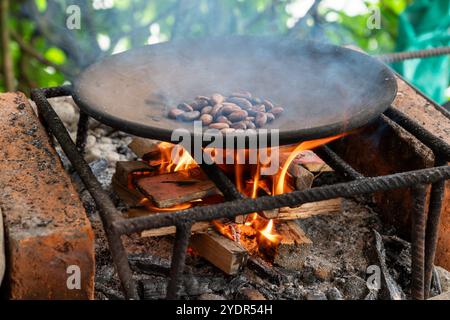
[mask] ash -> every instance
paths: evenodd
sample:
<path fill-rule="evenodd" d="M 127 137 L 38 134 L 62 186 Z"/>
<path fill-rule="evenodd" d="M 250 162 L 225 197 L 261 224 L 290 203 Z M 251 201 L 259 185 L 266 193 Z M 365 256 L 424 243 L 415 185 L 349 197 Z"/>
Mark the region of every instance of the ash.
<path fill-rule="evenodd" d="M 406 299 L 409 297 L 409 280 L 411 276 L 410 243 L 395 237 L 395 230 L 384 228 L 375 212 L 366 201 L 345 198 L 342 213 L 330 216 L 319 216 L 297 221 L 314 244 L 302 270 L 298 271 L 291 271 L 271 265 L 258 257 L 251 257 L 243 270 L 236 276 L 226 275 L 203 259 L 189 254 L 183 280 L 182 298 L 190 300 L 203 299 L 266 299 L 321 300 L 370 299 L 391 299 L 390 292 L 381 286 L 380 290 L 369 290 L 366 281 L 368 277 L 367 268 L 371 265 L 380 265 L 384 262 L 390 275 Z M 143 238 L 137 235 L 123 237 L 135 278 L 139 283 L 141 297 L 147 299 L 162 299 L 165 295 L 174 236 Z M 103 186 L 115 200 L 119 210 L 124 207 L 111 191 L 111 180 L 117 161 L 135 160 L 137 158 L 127 146 L 132 140 L 132 136 L 115 130 L 91 119 L 89 127 L 85 158 Z M 113 266 L 106 239 L 95 204 L 63 153 L 57 145 L 57 150 L 67 171 L 71 174 L 85 206 L 96 235 L 96 276 L 95 283 L 97 299 L 123 299 L 119 281 Z M 70 97 L 50 99 L 52 105 L 66 126 L 71 136 L 75 141 L 79 111 Z M 376 250 L 375 232 L 379 233 L 386 251 L 384 261 L 380 262 L 380 255 Z"/>

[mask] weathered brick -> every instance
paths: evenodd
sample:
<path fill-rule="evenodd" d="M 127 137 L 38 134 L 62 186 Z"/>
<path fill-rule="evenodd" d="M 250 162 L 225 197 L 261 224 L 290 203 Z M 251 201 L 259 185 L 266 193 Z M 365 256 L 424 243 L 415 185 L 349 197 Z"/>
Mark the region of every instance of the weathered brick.
<path fill-rule="evenodd" d="M 433 166 L 434 162 L 434 157 L 431 150 L 406 131 L 390 120 L 387 124 L 381 121 L 376 121 L 355 134 L 344 138 L 342 143 L 335 144 L 340 154 L 353 166 L 367 176 L 374 176 L 390 174 L 398 172 L 420 169 Z M 398 94 L 392 105 L 432 133 L 450 144 L 450 120 L 422 95 L 404 81 L 398 77 Z M 411 228 L 410 223 L 412 199 L 409 190 L 403 189 L 389 192 L 375 194 L 374 199 L 381 210 L 381 215 L 386 222 L 395 226 L 403 236 L 408 236 Z M 449 269 L 450 265 L 450 182 L 447 182 L 439 233 L 435 263 Z"/>
<path fill-rule="evenodd" d="M 79 197 L 50 142 L 45 130 L 32 110 L 25 96 L 20 93 L 0 94 L 0 168 L 0 206 L 3 212 L 6 239 L 7 275 L 11 299 L 92 299 L 94 291 L 94 247 L 93 232 Z M 67 288 L 67 267 L 71 265 L 79 266 L 81 271 L 81 290 Z"/>

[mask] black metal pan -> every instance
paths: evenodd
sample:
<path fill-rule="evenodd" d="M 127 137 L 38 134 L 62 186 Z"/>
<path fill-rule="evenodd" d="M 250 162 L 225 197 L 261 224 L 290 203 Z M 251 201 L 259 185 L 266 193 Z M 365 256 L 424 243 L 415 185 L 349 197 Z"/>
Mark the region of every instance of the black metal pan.
<path fill-rule="evenodd" d="M 74 83 L 74 98 L 84 112 L 104 123 L 134 135 L 170 141 L 173 129 L 186 128 L 192 132 L 193 124 L 167 119 L 169 109 L 184 101 L 191 101 L 198 95 L 209 95 L 216 92 L 224 94 L 245 90 L 257 96 L 266 98 L 283 107 L 285 111 L 282 116 L 266 126 L 267 129 L 280 129 L 280 145 L 334 135 L 366 125 L 388 108 L 395 97 L 397 89 L 394 75 L 387 66 L 372 57 L 346 48 L 313 42 L 287 40 L 283 38 L 249 37 L 226 37 L 228 38 L 187 39 L 148 46 L 109 57 L 87 68 Z"/>

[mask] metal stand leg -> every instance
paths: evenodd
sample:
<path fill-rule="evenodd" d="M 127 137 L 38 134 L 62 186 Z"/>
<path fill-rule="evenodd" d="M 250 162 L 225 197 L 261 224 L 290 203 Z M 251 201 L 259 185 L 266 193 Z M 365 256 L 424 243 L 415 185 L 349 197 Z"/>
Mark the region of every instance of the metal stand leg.
<path fill-rule="evenodd" d="M 425 204 L 426 190 L 425 186 L 421 185 L 412 189 L 412 194 L 414 201 L 414 208 L 412 218 L 412 239 L 411 252 L 412 270 L 411 293 L 412 298 L 416 300 L 424 300 L 424 265 L 425 243 L 425 229 L 426 223 L 425 210 Z"/>
<path fill-rule="evenodd" d="M 426 233 L 425 260 L 425 276 L 424 280 L 425 290 L 425 298 L 428 298 L 430 292 L 434 263 L 440 220 L 442 205 L 444 196 L 445 180 L 442 180 L 432 184 L 430 195 L 430 200 L 427 220 Z M 438 158 L 436 161 L 435 166 L 444 165 L 447 163 L 444 159 Z"/>
<path fill-rule="evenodd" d="M 81 111 L 80 110 L 80 114 L 78 124 L 76 142 L 76 146 L 78 150 L 81 154 L 84 154 L 86 144 L 87 136 L 89 121 L 89 116 L 85 113 Z"/>
<path fill-rule="evenodd" d="M 174 300 L 179 298 L 181 280 L 185 265 L 186 255 L 187 249 L 189 244 L 189 240 L 191 235 L 192 222 L 188 221 L 180 221 L 176 227 L 177 231 L 174 245 L 173 250 L 171 268 L 170 275 L 170 279 L 167 288 L 167 294 L 166 298 L 170 300 Z"/>

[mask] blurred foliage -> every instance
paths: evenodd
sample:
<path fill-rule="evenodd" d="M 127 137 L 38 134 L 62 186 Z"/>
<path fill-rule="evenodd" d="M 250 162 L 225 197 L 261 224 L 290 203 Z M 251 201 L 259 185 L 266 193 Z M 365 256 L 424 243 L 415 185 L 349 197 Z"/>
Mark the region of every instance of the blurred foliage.
<path fill-rule="evenodd" d="M 351 16 L 340 10 L 336 11 L 317 0 L 304 17 L 298 19 L 294 7 L 311 5 L 314 1 L 301 0 L 113 0 L 15 0 L 10 2 L 7 25 L 10 31 L 10 39 L 7 44 L 12 56 L 15 84 L 18 89 L 28 92 L 29 88 L 59 85 L 72 79 L 80 70 L 102 57 L 143 45 L 183 37 L 195 37 L 231 34 L 284 35 L 295 38 L 308 38 L 340 44 L 354 44 L 371 53 L 388 52 L 394 50 L 396 41 L 398 17 L 410 1 L 406 0 L 392 0 L 366 1 L 366 6 L 379 8 L 381 15 L 381 29 L 371 29 L 366 26 L 372 12 Z M 70 30 L 65 26 L 68 17 L 67 8 L 75 4 L 81 8 L 81 30 Z M 0 73 L 0 91 L 5 89 L 5 67 Z"/>

